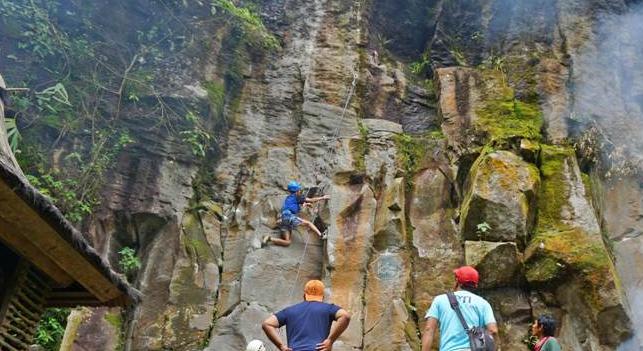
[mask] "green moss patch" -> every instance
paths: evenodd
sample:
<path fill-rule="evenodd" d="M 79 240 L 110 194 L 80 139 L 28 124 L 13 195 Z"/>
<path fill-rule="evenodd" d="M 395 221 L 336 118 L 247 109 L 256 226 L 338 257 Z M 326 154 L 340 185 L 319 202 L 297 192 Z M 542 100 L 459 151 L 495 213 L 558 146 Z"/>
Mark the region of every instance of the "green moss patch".
<path fill-rule="evenodd" d="M 208 94 L 208 98 L 212 108 L 217 111 L 223 108 L 224 104 L 225 92 L 224 84 L 210 81 L 204 83 L 205 88 Z"/>
<path fill-rule="evenodd" d="M 359 134 L 359 138 L 355 138 L 351 139 L 350 144 L 351 151 L 354 162 L 355 169 L 359 172 L 365 172 L 365 158 L 368 151 L 368 129 L 360 120 L 358 123 Z"/>
<path fill-rule="evenodd" d="M 123 321 L 121 313 L 117 312 L 107 312 L 103 318 L 106 322 L 112 326 L 117 337 L 117 341 L 115 346 L 115 350 L 120 351 L 118 350 L 123 350 L 124 346 L 123 341 Z"/>
<path fill-rule="evenodd" d="M 542 114 L 537 104 L 531 103 L 525 103 L 511 97 L 502 99 L 487 101 L 481 109 L 476 110 L 477 115 L 476 128 L 487 133 L 492 140 L 505 140 L 510 138 L 519 137 L 537 140 L 541 140 L 541 129 L 543 125 Z"/>
<path fill-rule="evenodd" d="M 120 331 L 120 330 L 122 326 L 122 321 L 121 314 L 119 313 L 113 313 L 109 312 L 105 314 L 104 318 L 115 330 Z"/>
<path fill-rule="evenodd" d="M 572 269 L 585 274 L 593 274 L 598 272 L 602 274 L 609 273 L 610 262 L 606 251 L 599 236 L 592 236 L 579 229 L 575 229 L 567 231 L 543 233 L 536 235 L 533 240 L 533 245 L 537 245 L 544 244 L 542 251 L 546 252 L 548 256 L 566 264 Z"/>
<path fill-rule="evenodd" d="M 563 276 L 564 270 L 563 271 L 564 266 L 555 259 L 553 257 L 540 257 L 529 262 L 525 273 L 527 281 L 534 285 L 545 284 L 556 281 Z"/>
<path fill-rule="evenodd" d="M 526 276 L 528 281 L 533 285 L 554 284 L 561 279 L 566 277 L 583 280 L 586 288 L 579 292 L 594 311 L 600 311 L 603 306 L 603 300 L 600 291 L 606 289 L 610 289 L 614 282 L 614 276 L 611 262 L 607 252 L 599 236 L 595 236 L 586 233 L 580 229 L 567 230 L 569 231 L 540 233 L 532 241 L 532 245 L 527 249 Z"/>
<path fill-rule="evenodd" d="M 542 184 L 539 192 L 538 211 L 538 215 L 536 228 L 536 232 L 563 231 L 571 229 L 571 226 L 563 222 L 561 213 L 566 205 L 569 198 L 569 181 L 566 174 L 569 172 L 567 163 L 569 159 L 574 157 L 574 150 L 568 147 L 564 147 L 545 145 L 541 145 L 541 164 L 540 169 L 542 177 Z"/>
<path fill-rule="evenodd" d="M 482 106 L 476 110 L 475 126 L 477 130 L 484 132 L 491 141 L 502 141 L 514 138 L 525 138 L 535 140 L 542 140 L 541 130 L 543 125 L 543 117 L 538 104 L 536 100 L 522 101 L 516 98 L 513 89 L 509 87 L 502 72 L 490 70 L 482 72 L 483 80 L 489 83 L 485 90 L 485 94 L 482 98 Z"/>
<path fill-rule="evenodd" d="M 420 170 L 427 160 L 426 156 L 428 152 L 436 147 L 439 141 L 443 140 L 445 137 L 441 130 L 435 130 L 419 135 L 414 135 L 403 133 L 395 136 L 394 140 L 396 144 L 398 156 L 398 160 L 400 168 L 404 169 L 408 175 L 413 175 L 419 170 Z"/>

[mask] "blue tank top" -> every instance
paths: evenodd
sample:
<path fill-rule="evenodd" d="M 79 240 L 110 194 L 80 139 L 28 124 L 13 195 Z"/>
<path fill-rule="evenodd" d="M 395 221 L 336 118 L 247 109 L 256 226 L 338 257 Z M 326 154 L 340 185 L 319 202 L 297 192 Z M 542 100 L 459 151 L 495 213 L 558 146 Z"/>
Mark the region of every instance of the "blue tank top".
<path fill-rule="evenodd" d="M 303 204 L 305 200 L 305 196 L 297 196 L 296 192 L 289 195 L 288 195 L 284 201 L 282 209 L 282 214 L 286 211 L 290 211 L 291 214 L 296 215 L 300 212 L 301 208 L 301 204 Z"/>

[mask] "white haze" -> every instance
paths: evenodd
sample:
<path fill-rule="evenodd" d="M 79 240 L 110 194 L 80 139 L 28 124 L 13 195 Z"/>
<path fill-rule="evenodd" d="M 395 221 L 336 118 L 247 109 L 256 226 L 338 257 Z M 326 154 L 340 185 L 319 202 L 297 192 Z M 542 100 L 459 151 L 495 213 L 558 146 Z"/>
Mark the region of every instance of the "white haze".
<path fill-rule="evenodd" d="M 598 21 L 598 25 L 589 36 L 586 45 L 572 55 L 572 89 L 574 102 L 572 118 L 579 120 L 587 128 L 587 122 L 597 123 L 608 141 L 602 148 L 604 160 L 612 163 L 608 176 L 617 177 L 622 175 L 643 174 L 643 95 L 643 6 L 637 5 L 625 13 L 617 15 L 606 15 Z M 636 351 L 643 350 L 639 345 L 643 345 L 643 282 L 642 267 L 634 267 L 638 260 L 625 255 L 643 255 L 643 219 L 639 218 L 626 239 L 636 238 L 621 245 L 639 245 L 638 249 L 628 250 L 627 254 L 623 253 L 621 268 L 627 271 L 627 277 L 638 277 L 638 281 L 622 281 L 629 301 L 635 332 L 639 335 L 620 346 L 619 351 Z M 637 207 L 635 203 L 621 206 L 624 211 L 643 211 L 641 208 L 626 208 L 630 206 Z M 633 263 L 633 267 L 626 267 L 623 262 Z M 643 179 L 638 178 L 638 182 L 643 188 Z M 619 251 L 617 247 L 616 254 L 618 261 Z"/>

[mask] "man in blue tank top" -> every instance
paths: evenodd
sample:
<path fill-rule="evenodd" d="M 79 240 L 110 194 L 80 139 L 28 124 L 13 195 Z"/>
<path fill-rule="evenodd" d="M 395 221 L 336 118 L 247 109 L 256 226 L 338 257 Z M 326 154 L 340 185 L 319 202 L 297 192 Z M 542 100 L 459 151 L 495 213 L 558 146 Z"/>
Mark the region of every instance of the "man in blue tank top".
<path fill-rule="evenodd" d="M 302 208 L 312 206 L 312 203 L 329 199 L 330 197 L 326 195 L 320 197 L 308 198 L 302 194 L 302 187 L 297 181 L 290 181 L 287 187 L 290 194 L 285 198 L 281 211 L 280 227 L 282 231 L 282 238 L 274 238 L 268 235 L 264 236 L 262 242 L 263 245 L 270 243 L 280 246 L 289 246 L 291 243 L 292 230 L 299 225 L 304 225 L 317 234 L 321 239 L 323 236 L 319 229 L 311 222 L 298 216 Z"/>
<path fill-rule="evenodd" d="M 306 283 L 304 290 L 304 301 L 300 303 L 286 308 L 269 317 L 263 322 L 262 327 L 268 337 L 280 351 L 330 351 L 333 344 L 349 325 L 350 315 L 347 311 L 336 305 L 323 303 L 324 291 L 324 284 L 318 280 L 312 280 Z M 277 329 L 286 325 L 287 339 L 287 344 L 282 342 Z M 336 322 L 333 328 L 333 321 Z"/>
<path fill-rule="evenodd" d="M 455 311 L 451 306 L 446 293 L 435 298 L 425 316 L 426 322 L 422 339 L 422 351 L 430 351 L 435 331 L 439 323 L 440 337 L 440 351 L 463 351 L 470 350 L 469 338 Z M 498 330 L 491 306 L 485 299 L 471 292 L 478 285 L 479 277 L 477 270 L 469 266 L 464 266 L 454 270 L 456 282 L 454 293 L 458 301 L 459 307 L 469 328 L 476 326 L 486 327 L 498 344 Z"/>

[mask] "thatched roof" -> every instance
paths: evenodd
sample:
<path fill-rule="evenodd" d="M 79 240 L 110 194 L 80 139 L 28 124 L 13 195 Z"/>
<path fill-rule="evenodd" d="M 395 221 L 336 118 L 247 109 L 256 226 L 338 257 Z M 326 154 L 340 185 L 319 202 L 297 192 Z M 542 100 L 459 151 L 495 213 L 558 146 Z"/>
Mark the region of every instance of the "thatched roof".
<path fill-rule="evenodd" d="M 38 192 L 27 180 L 17 163 L 9 147 L 4 122 L 4 104 L 0 100 L 0 224 L 3 228 L 0 238 L 6 244 L 52 279 L 60 291 L 73 290 L 73 294 L 66 294 L 68 301 L 64 304 L 74 304 L 73 296 L 77 296 L 77 303 L 83 305 L 123 305 L 140 300 L 140 293 L 129 285 L 123 278 L 111 269 L 109 263 L 100 256 L 77 229 L 71 224 L 49 199 Z M 6 88 L 0 75 L 0 89 Z"/>

